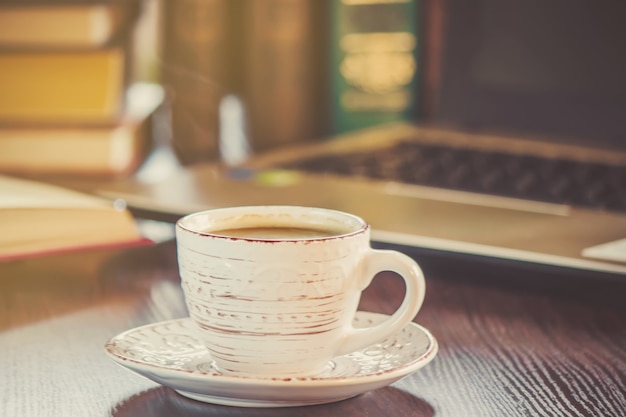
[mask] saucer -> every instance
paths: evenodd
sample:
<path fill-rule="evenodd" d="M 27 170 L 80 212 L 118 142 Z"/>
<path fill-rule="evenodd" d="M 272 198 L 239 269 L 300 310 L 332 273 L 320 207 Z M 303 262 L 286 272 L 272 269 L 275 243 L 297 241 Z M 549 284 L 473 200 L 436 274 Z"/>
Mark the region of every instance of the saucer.
<path fill-rule="evenodd" d="M 320 374 L 308 377 L 265 378 L 222 374 L 215 364 L 207 350 L 197 337 L 195 324 L 188 318 L 184 318 L 151 324 L 126 331 L 110 339 L 105 345 L 106 352 L 115 362 L 136 373 L 175 390 L 183 396 L 208 403 L 244 407 L 282 407 L 320 404 L 338 401 L 389 385 L 428 364 L 436 355 L 438 348 L 436 340 L 427 329 L 415 323 L 411 323 L 395 334 L 381 342 L 349 354 L 334 358 Z M 354 327 L 369 327 L 389 317 L 382 314 L 359 311 L 355 316 Z"/>

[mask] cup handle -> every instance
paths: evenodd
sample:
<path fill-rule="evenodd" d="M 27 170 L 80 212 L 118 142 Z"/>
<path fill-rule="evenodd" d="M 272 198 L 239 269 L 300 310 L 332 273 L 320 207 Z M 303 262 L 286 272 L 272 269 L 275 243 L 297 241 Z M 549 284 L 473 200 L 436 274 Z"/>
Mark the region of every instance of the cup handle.
<path fill-rule="evenodd" d="M 375 326 L 364 328 L 349 327 L 343 340 L 340 344 L 336 355 L 347 354 L 381 341 L 399 331 L 413 320 L 423 304 L 425 293 L 425 281 L 422 270 L 416 262 L 408 256 L 396 251 L 370 249 L 369 253 L 364 257 L 360 273 L 362 278 L 359 284 L 359 290 L 363 291 L 371 282 L 377 273 L 383 271 L 392 271 L 398 273 L 403 279 L 405 283 L 405 296 L 400 306 L 392 316 Z"/>

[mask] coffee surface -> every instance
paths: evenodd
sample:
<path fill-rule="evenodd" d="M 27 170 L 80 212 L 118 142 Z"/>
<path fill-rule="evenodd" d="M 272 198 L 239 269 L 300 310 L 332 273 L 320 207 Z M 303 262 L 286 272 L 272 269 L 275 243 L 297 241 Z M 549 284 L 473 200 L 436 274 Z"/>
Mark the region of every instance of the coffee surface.
<path fill-rule="evenodd" d="M 345 231 L 331 229 L 317 228 L 283 227 L 256 227 L 234 228 L 215 230 L 207 230 L 209 233 L 222 236 L 259 239 L 301 239 L 320 238 L 334 236 L 344 234 Z"/>

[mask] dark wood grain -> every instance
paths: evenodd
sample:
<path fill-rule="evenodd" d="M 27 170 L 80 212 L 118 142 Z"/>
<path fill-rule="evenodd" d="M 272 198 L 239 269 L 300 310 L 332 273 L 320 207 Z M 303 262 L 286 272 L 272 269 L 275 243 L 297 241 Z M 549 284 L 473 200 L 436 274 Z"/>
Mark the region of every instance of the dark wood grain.
<path fill-rule="evenodd" d="M 246 409 L 213 405 L 193 401 L 117 366 L 104 354 L 103 345 L 113 335 L 139 325 L 186 315 L 177 272 L 175 243 L 167 242 L 156 246 L 72 254 L 0 264 L 0 416 L 293 416 L 626 416 L 626 282 L 621 278 L 588 275 L 576 271 L 535 269 L 529 266 L 412 252 L 426 271 L 428 289 L 425 304 L 415 320 L 429 329 L 439 341 L 440 353 L 430 365 L 388 387 L 337 403 L 293 409 Z M 404 290 L 402 281 L 390 274 L 380 274 L 364 294 L 361 309 L 389 313 L 394 310 Z"/>

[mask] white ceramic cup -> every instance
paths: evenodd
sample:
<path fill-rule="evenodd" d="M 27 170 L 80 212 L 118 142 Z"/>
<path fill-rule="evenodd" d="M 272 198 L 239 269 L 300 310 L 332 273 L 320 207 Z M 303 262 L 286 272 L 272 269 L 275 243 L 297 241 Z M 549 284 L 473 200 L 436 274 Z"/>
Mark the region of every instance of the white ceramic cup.
<path fill-rule="evenodd" d="M 370 248 L 370 228 L 364 220 L 351 214 L 327 209 L 293 206 L 251 206 L 215 209 L 191 214 L 177 221 L 176 234 L 180 277 L 190 317 L 198 325 L 199 333 L 221 372 L 239 375 L 273 377 L 297 377 L 312 376 L 323 371 L 335 356 L 351 353 L 380 341 L 400 330 L 413 319 L 422 305 L 425 293 L 425 284 L 422 272 L 414 260 L 400 252 Z M 379 271 L 395 271 L 405 280 L 405 297 L 397 311 L 382 323 L 365 329 L 351 326 L 362 293 Z M 233 237 L 214 234 L 217 230 L 250 227 L 273 227 L 322 228 L 334 230 L 329 236 L 302 238 Z"/>

